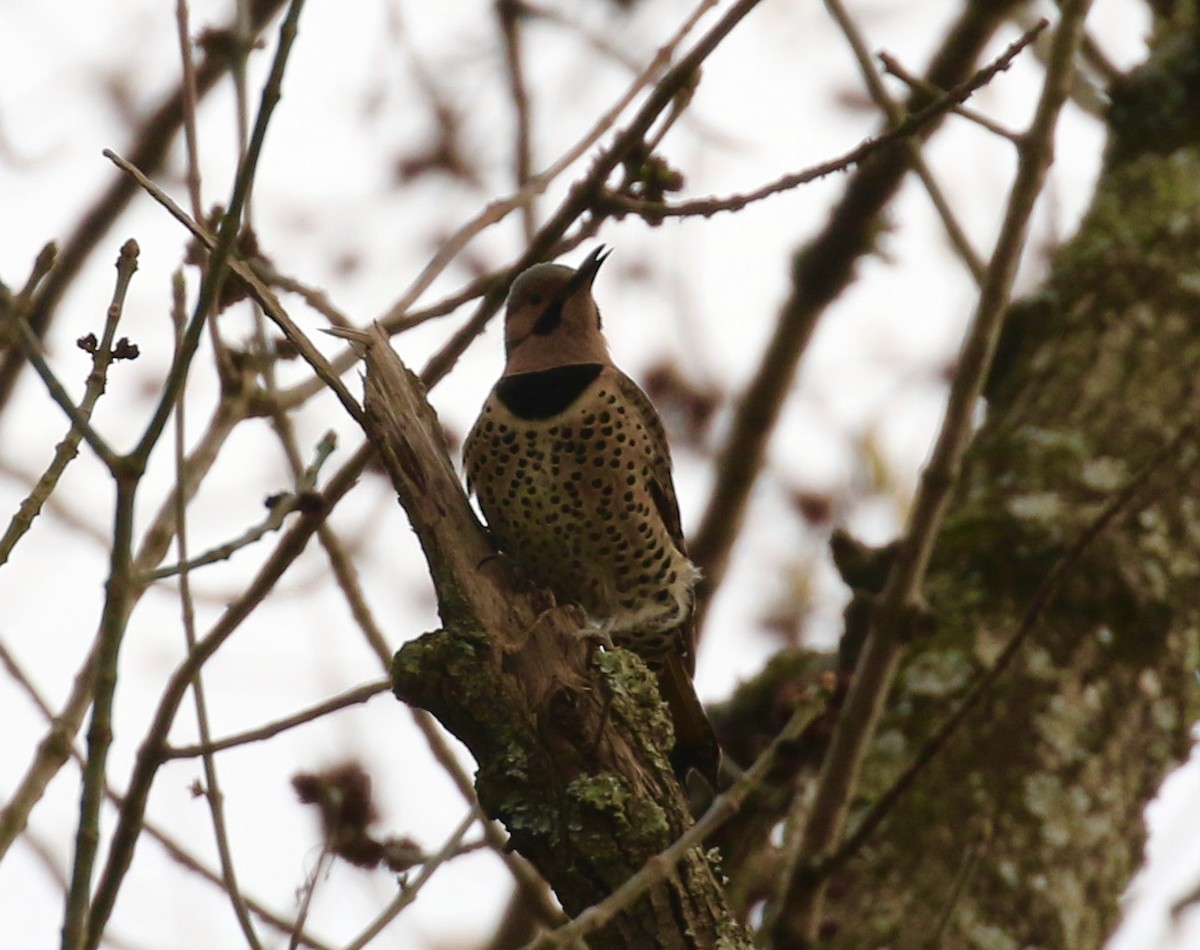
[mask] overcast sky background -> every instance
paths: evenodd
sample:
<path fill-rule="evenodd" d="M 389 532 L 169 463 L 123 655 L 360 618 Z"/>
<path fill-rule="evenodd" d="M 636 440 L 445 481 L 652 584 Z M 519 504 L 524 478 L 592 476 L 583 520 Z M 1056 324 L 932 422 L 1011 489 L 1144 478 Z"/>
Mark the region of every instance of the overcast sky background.
<path fill-rule="evenodd" d="M 511 185 L 512 124 L 500 41 L 490 3 L 309 0 L 257 180 L 252 217 L 263 248 L 279 269 L 321 289 L 359 323 L 384 314 L 447 235 Z M 765 621 L 800 578 L 811 578 L 813 610 L 805 632 L 824 644 L 835 636 L 844 594 L 825 558 L 828 527 L 806 525 L 789 501 L 797 490 L 850 498 L 870 478 L 860 449 L 869 444 L 894 487 L 865 504 L 846 504 L 837 518 L 871 542 L 891 538 L 941 416 L 942 369 L 953 357 L 975 297 L 969 274 L 952 257 L 926 195 L 911 182 L 893 208 L 882 255 L 862 262 L 859 280 L 821 322 L 780 425 L 729 575 L 711 614 L 697 674 L 701 696 L 716 701 L 757 670 L 778 644 Z M 0 279 L 19 288 L 43 243 L 62 238 L 116 173 L 100 150 L 125 151 L 132 124 L 179 81 L 174 4 L 153 0 L 0 0 Z M 754 368 L 786 287 L 788 253 L 818 228 L 845 180 L 837 176 L 733 214 L 651 228 L 635 221 L 606 224 L 598 238 L 616 249 L 595 285 L 616 360 L 634 376 L 671 359 L 692 379 L 736 394 Z M 670 134 L 663 151 L 686 175 L 688 197 L 740 191 L 847 151 L 877 127 L 846 44 L 817 2 L 772 0 L 750 15 L 706 66 L 688 118 Z M 240 877 L 247 892 L 285 914 L 318 854 L 318 830 L 288 785 L 293 773 L 357 757 L 372 771 L 384 828 L 435 851 L 467 812 L 400 706 L 387 696 L 218 759 Z M 205 671 L 216 736 L 276 719 L 383 674 L 353 626 L 315 544 Z M 112 499 L 106 478 L 85 450 L 56 495 L 63 509 L 43 516 L 0 573 L 0 636 L 54 709 L 60 705 L 100 616 Z M 121 330 L 142 348 L 140 360 L 115 367 L 94 422 L 121 449 L 136 440 L 170 355 L 170 280 L 187 238 L 147 197 L 137 198 L 63 303 L 47 348 L 53 367 L 77 394 L 90 365 L 72 341 L 101 327 L 120 243 L 134 236 L 143 250 Z M 369 602 L 394 646 L 438 625 L 424 563 L 388 484 L 368 475 L 332 518 L 352 550 Z M 525 34 L 538 168 L 557 158 L 626 87 L 629 67 L 597 53 L 577 31 L 539 22 Z M 143 841 L 113 918 L 112 933 L 137 949 L 236 946 L 242 941 L 224 897 Z M 1200 924 L 1172 930 L 1164 909 L 1200 877 L 1196 768 L 1184 768 L 1151 809 L 1150 867 L 1132 886 L 1129 918 L 1113 949 L 1197 946 Z M 398 947 L 468 946 L 491 931 L 510 889 L 504 868 L 486 852 L 453 861 L 378 943 Z M 184 654 L 176 589 L 162 583 L 137 608 L 125 643 L 110 775 L 121 788 L 163 682 Z M 192 551 L 220 544 L 261 519 L 263 497 L 291 486 L 285 462 L 266 423 L 243 424 L 189 513 Z M 950 121 L 927 155 L 977 249 L 989 251 L 1014 164 L 1011 150 L 975 125 Z M 1021 288 L 1036 284 L 1044 248 L 1071 233 L 1096 177 L 1102 137 L 1096 121 L 1070 109 L 1060 123 L 1057 163 L 1037 218 Z M 68 426 L 29 372 L 0 425 L 0 518 L 15 509 Z M 44 861 L 22 843 L 0 865 L 0 947 L 56 946 L 63 898 Z M 869 0 L 847 3 L 875 48 L 920 71 L 960 4 L 954 0 Z M 682 0 L 647 0 L 629 14 L 583 0 L 554 6 L 641 66 L 690 9 Z M 431 142 L 433 122 L 414 65 L 463 112 L 463 148 L 480 166 L 479 186 L 435 176 L 399 184 L 395 165 Z M 395 893 L 389 875 L 336 867 L 317 891 L 309 926 L 334 944 L 347 942 Z M 180 761 L 161 770 L 147 816 L 215 867 L 207 808 L 188 789 L 202 774 L 198 761 Z M 491 327 L 431 396 L 449 430 L 464 434 L 503 362 L 499 325 Z M 24 774 L 45 723 L 8 677 L 0 678 L 0 796 Z M 234 164 L 232 95 L 225 85 L 206 100 L 199 118 L 206 204 L 226 201 Z M 79 771 L 66 767 L 32 816 L 31 833 L 54 867 L 70 870 Z M 1106 54 L 1121 67 L 1139 61 L 1147 21 L 1137 0 L 1097 0 L 1089 25 Z M 192 576 L 202 632 L 271 549 L 271 540 Z M 971 102 L 1014 130 L 1028 122 L 1040 74 L 1028 55 Z M 331 428 L 341 445 L 326 474 L 359 444 L 355 426 L 327 396 L 296 413 L 298 436 L 306 452 Z M 686 527 L 695 527 L 710 486 L 704 446 L 676 449 L 677 483 Z M 465 310 L 396 339 L 401 358 L 417 368 L 464 319 Z M 514 217 L 472 243 L 469 255 L 491 268 L 517 257 L 522 239 Z M 188 386 L 188 432 L 196 437 L 216 396 L 212 371 L 202 370 Z M 172 482 L 171 457 L 159 452 L 140 497 L 143 526 Z M 319 317 L 289 296 L 291 314 L 328 355 L 339 351 Z M 193 2 L 192 33 L 228 21 L 228 3 Z M 451 267 L 422 300 L 435 301 L 474 275 L 468 263 Z M 275 47 L 275 28 L 251 62 L 252 106 Z M 160 181 L 183 203 L 181 147 Z M 185 705 L 171 739 L 194 741 L 194 719 Z M 247 333 L 244 315 L 221 318 L 231 338 Z M 544 214 L 565 193 L 566 178 L 539 205 Z M 1016 37 L 1006 29 L 988 55 Z"/>

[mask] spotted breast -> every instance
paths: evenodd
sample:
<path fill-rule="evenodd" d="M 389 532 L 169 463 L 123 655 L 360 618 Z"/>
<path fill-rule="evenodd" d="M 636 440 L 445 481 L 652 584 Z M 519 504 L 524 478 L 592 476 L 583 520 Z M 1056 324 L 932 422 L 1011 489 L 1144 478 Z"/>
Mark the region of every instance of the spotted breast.
<path fill-rule="evenodd" d="M 690 683 L 694 668 L 693 590 L 699 573 L 687 556 L 672 479 L 670 455 L 663 426 L 647 395 L 610 360 L 590 286 L 603 257 L 598 250 L 577 270 L 551 264 L 537 265 L 518 278 L 509 294 L 506 324 L 507 369 L 490 393 L 463 450 L 467 477 L 497 543 L 534 581 L 550 589 L 560 601 L 578 603 L 614 642 L 639 654 L 656 674 L 675 723 L 676 745 L 672 760 L 681 776 L 694 767 L 713 780 L 719 755 L 712 729 Z"/>

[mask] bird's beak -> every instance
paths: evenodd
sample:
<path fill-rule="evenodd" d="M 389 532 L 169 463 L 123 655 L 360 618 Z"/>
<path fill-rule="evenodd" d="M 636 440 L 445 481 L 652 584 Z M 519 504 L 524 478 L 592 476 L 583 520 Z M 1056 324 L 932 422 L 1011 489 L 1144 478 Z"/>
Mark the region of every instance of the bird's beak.
<path fill-rule="evenodd" d="M 601 244 L 591 253 L 577 269 L 569 281 L 564 299 L 568 298 L 582 288 L 590 289 L 600 267 L 611 253 L 611 249 L 606 249 L 605 245 Z"/>

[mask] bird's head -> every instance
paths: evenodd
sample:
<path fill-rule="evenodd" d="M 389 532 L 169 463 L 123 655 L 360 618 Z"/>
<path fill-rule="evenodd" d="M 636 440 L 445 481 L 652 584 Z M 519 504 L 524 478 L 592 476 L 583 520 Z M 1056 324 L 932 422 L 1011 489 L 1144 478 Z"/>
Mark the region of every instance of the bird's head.
<path fill-rule="evenodd" d="M 592 282 L 609 252 L 600 244 L 576 270 L 559 264 L 542 263 L 527 269 L 512 284 L 507 303 L 505 333 L 507 363 L 505 376 L 582 363 L 608 363 L 610 358 L 602 332 L 600 314 L 591 292 Z"/>

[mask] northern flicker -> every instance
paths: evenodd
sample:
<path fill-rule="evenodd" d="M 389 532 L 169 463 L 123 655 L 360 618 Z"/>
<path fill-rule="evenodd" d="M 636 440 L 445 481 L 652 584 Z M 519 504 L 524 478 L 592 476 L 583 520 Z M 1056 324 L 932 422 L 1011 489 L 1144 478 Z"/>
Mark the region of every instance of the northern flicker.
<path fill-rule="evenodd" d="M 505 327 L 506 368 L 486 401 L 463 450 L 467 478 L 498 544 L 532 580 L 550 589 L 561 602 L 578 603 L 615 645 L 635 651 L 657 675 L 660 691 L 672 714 L 676 739 L 671 762 L 681 779 L 693 767 L 714 784 L 719 754 L 712 728 L 694 691 L 693 589 L 700 573 L 686 555 L 664 427 L 646 394 L 612 363 L 590 287 L 606 255 L 602 244 L 576 270 L 557 264 L 537 264 L 515 279 L 508 298 Z"/>

